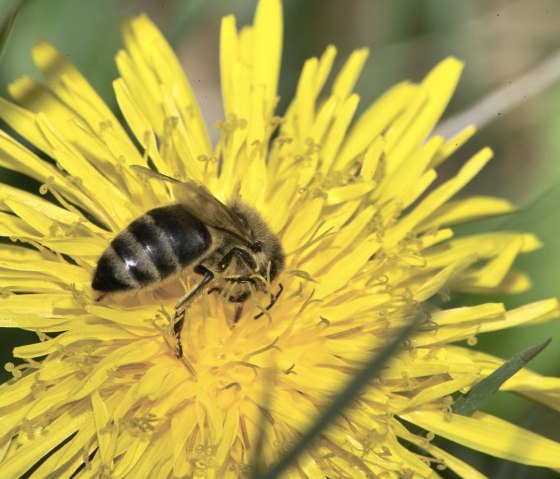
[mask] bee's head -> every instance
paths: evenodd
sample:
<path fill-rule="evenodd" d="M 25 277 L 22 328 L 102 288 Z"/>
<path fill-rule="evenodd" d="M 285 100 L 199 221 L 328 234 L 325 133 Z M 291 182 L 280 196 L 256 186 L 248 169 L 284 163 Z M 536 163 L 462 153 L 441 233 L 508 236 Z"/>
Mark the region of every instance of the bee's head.
<path fill-rule="evenodd" d="M 252 239 L 251 244 L 244 245 L 251 253 L 257 264 L 257 273 L 271 281 L 275 279 L 284 266 L 284 254 L 279 240 L 276 234 L 271 231 L 265 221 L 255 209 L 236 199 L 234 203 L 230 204 L 230 209 L 248 234 Z"/>
<path fill-rule="evenodd" d="M 263 247 L 262 243 L 260 241 L 256 241 L 251 245 L 251 249 L 254 253 L 258 253 L 262 251 Z"/>

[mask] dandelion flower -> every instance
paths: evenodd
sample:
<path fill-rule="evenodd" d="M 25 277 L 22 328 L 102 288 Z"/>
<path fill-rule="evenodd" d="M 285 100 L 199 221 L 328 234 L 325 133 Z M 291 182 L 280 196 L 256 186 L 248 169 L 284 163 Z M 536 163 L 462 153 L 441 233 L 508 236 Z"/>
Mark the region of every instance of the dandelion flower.
<path fill-rule="evenodd" d="M 461 70 L 461 63 L 451 57 L 435 67 L 421 83 L 399 83 L 355 118 L 359 97 L 352 91 L 368 52 L 356 50 L 335 76 L 331 91 L 324 89 L 337 50 L 333 47 L 305 63 L 294 98 L 283 117 L 275 116 L 282 40 L 282 16 L 280 0 L 260 0 L 253 25 L 238 31 L 233 16 L 222 22 L 220 62 L 225 119 L 216 123 L 220 137 L 213 146 L 191 88 L 167 42 L 145 15 L 131 20 L 124 27 L 124 50 L 116 55 L 120 77 L 113 83 L 117 101 L 132 137 L 63 54 L 44 42 L 37 45 L 32 55 L 47 84 L 23 77 L 9 87 L 15 102 L 0 100 L 1 117 L 25 142 L 0 131 L 0 165 L 40 181 L 43 197 L 0 184 L 0 232 L 14 242 L 0 249 L 0 326 L 36 331 L 39 342 L 15 348 L 12 380 L 0 387 L 0 477 L 79 477 L 146 478 L 187 477 L 234 478 L 246 476 L 263 423 L 262 465 L 274 464 L 321 413 L 325 406 L 377 351 L 382 350 L 415 311 L 423 311 L 432 327 L 422 328 L 352 404 L 291 467 L 286 477 L 437 477 L 439 467 L 449 467 L 462 477 L 482 477 L 475 469 L 430 442 L 434 434 L 500 458 L 543 467 L 560 468 L 560 444 L 481 411 L 467 418 L 451 412 L 452 395 L 466 391 L 504 361 L 456 343 L 486 332 L 550 320 L 558 315 L 558 303 L 550 298 L 508 312 L 499 302 L 449 309 L 432 299 L 455 292 L 510 293 L 527 289 L 529 278 L 511 268 L 514 259 L 541 246 L 534 235 L 509 231 L 454 238 L 451 226 L 464 221 L 507 213 L 514 209 L 507 201 L 489 197 L 453 198 L 490 160 L 490 149 L 479 151 L 453 178 L 433 187 L 437 168 L 474 133 L 470 127 L 448 140 L 430 133 L 450 99 Z M 90 284 L 97 260 L 113 238 L 134 219 L 150 209 L 176 201 L 166 184 L 141 179 L 130 165 L 146 165 L 174 178 L 198 180 L 223 202 L 236 190 L 277 232 L 286 254 L 286 267 L 270 291 L 282 284 L 285 292 L 261 319 L 252 319 L 268 302 L 266 293 L 253 294 L 234 323 L 235 306 L 218 294 L 205 294 L 190 306 L 182 333 L 185 361 L 176 357 L 171 321 L 176 300 L 198 279 L 187 272 L 155 290 L 97 301 Z M 523 369 L 503 386 L 559 410 L 560 382 Z"/>

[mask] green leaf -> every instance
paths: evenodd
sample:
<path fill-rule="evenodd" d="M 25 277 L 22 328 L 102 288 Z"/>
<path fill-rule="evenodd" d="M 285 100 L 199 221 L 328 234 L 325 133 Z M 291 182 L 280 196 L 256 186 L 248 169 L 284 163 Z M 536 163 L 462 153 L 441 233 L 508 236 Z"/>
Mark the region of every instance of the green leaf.
<path fill-rule="evenodd" d="M 281 477 L 283 472 L 295 461 L 299 454 L 307 448 L 313 441 L 348 405 L 373 378 L 377 376 L 386 363 L 397 351 L 411 334 L 418 329 L 421 323 L 426 320 L 426 316 L 420 313 L 416 313 L 411 320 L 383 350 L 372 358 L 364 368 L 344 389 L 327 408 L 323 415 L 304 433 L 296 444 L 280 458 L 279 462 L 275 464 L 267 471 L 259 471 L 257 463 L 253 465 L 250 477 L 254 479 L 275 479 Z"/>
<path fill-rule="evenodd" d="M 15 23 L 16 18 L 19 12 L 26 1 L 27 0 L 19 0 L 16 4 L 12 11 L 2 23 L 0 26 L 0 61 L 1 61 L 11 33 Z"/>
<path fill-rule="evenodd" d="M 453 406 L 453 412 L 465 416 L 469 416 L 482 407 L 497 391 L 501 385 L 521 369 L 527 365 L 529 361 L 538 355 L 551 341 L 551 338 L 539 344 L 524 350 L 514 355 L 501 366 L 485 378 L 473 386 L 469 392 L 465 395 L 456 400 Z"/>

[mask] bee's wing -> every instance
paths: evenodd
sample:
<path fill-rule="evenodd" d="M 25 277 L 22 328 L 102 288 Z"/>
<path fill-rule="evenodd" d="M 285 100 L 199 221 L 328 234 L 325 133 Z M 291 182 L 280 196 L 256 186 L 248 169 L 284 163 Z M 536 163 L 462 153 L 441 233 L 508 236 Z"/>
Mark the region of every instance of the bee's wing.
<path fill-rule="evenodd" d="M 158 172 L 154 171 L 149 168 L 139 165 L 131 165 L 130 167 L 138 174 L 147 178 L 153 179 L 157 179 L 161 181 L 166 181 L 172 183 L 182 183 L 178 180 Z"/>
<path fill-rule="evenodd" d="M 248 244 L 252 244 L 253 240 L 246 229 L 230 211 L 228 207 L 221 202 L 206 188 L 202 185 L 192 181 L 183 182 L 139 165 L 130 165 L 136 172 L 149 178 L 156 179 L 168 182 L 172 184 L 175 195 L 180 204 L 195 217 L 199 219 L 204 223 L 219 230 L 225 230 L 239 237 Z"/>

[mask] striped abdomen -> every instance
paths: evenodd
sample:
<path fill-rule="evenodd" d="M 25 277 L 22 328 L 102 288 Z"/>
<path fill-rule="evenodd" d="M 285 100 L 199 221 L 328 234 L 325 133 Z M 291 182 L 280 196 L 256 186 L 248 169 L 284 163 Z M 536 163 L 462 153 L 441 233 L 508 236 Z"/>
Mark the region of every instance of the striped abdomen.
<path fill-rule="evenodd" d="M 133 221 L 125 230 L 115 237 L 98 262 L 92 283 L 93 289 L 104 293 L 139 289 L 160 281 L 178 272 L 201 257 L 211 244 L 211 237 L 205 225 L 181 206 L 177 204 L 154 209 Z"/>

